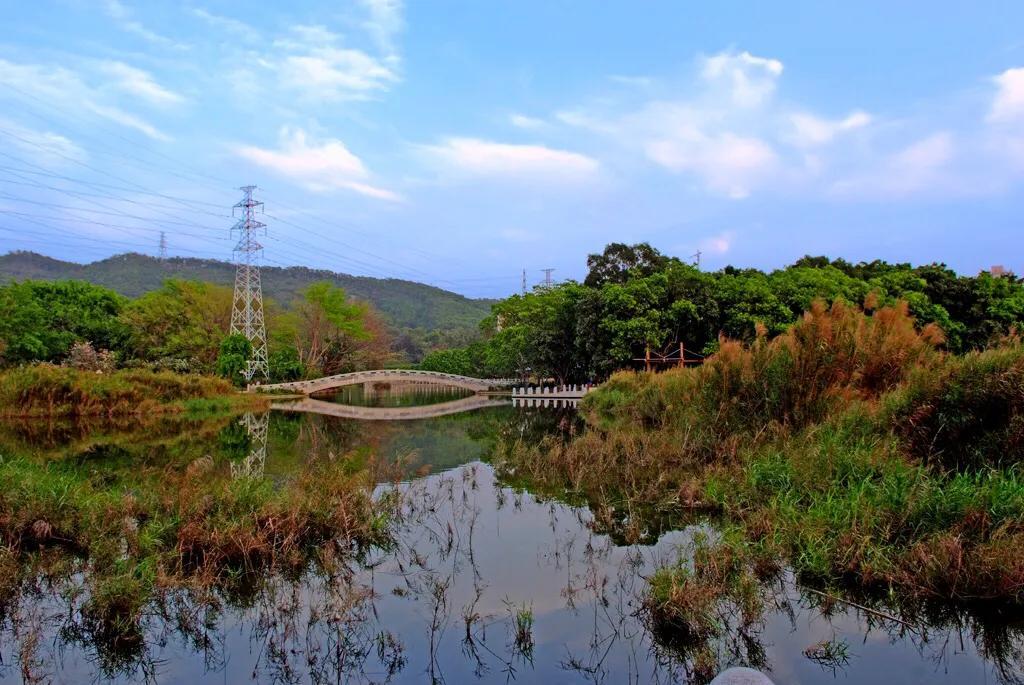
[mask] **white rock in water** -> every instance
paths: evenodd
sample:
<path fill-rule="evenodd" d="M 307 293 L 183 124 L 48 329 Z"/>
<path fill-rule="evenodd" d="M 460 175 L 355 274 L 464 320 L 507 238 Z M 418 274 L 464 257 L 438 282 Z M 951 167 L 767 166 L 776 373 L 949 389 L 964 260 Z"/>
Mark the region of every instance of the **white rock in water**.
<path fill-rule="evenodd" d="M 752 669 L 741 667 L 735 667 L 727 669 L 711 681 L 710 685 L 774 685 L 772 681 L 766 676 L 758 671 Z"/>

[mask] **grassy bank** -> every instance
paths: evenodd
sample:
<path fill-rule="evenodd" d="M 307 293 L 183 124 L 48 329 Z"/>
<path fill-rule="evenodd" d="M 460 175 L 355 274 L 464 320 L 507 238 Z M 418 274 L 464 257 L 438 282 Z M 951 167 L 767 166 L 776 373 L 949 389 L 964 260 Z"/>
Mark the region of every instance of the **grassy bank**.
<path fill-rule="evenodd" d="M 240 393 L 225 380 L 213 377 L 141 370 L 126 370 L 107 373 L 86 372 L 68 368 L 42 364 L 18 367 L 0 373 L 0 417 L 12 418 L 39 417 L 143 416 L 164 413 L 182 413 L 205 414 L 234 409 L 266 407 L 267 399 Z"/>
<path fill-rule="evenodd" d="M 583 403 L 589 429 L 567 443 L 550 441 L 538 447 L 521 443 L 511 447 L 503 466 L 549 490 L 568 490 L 586 498 L 598 514 L 624 528 L 626 537 L 642 538 L 651 513 L 693 512 L 722 514 L 727 555 L 757 569 L 784 563 L 814 582 L 900 592 L 922 598 L 1024 602 L 1024 479 L 1017 464 L 1024 458 L 1024 346 L 1010 339 L 997 348 L 960 357 L 941 352 L 942 334 L 935 328 L 916 329 L 905 307 L 861 310 L 838 303 L 830 309 L 817 305 L 787 333 L 770 341 L 762 337 L 747 347 L 729 341 L 701 367 L 658 374 L 618 374 Z M 669 619 L 694 593 L 695 576 L 682 564 L 661 570 L 652 583 L 651 608 Z"/>

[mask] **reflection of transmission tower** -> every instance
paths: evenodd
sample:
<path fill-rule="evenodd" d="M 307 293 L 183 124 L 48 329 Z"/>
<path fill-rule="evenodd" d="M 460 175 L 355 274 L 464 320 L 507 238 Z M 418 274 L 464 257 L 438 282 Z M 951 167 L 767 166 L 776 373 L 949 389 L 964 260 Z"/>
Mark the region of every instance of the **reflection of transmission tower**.
<path fill-rule="evenodd" d="M 252 449 L 243 461 L 230 464 L 233 478 L 263 478 L 267 448 L 267 435 L 269 419 L 269 412 L 258 414 L 248 412 L 240 420 L 240 424 L 244 426 L 250 438 Z"/>
<path fill-rule="evenodd" d="M 268 364 L 266 334 L 264 318 L 260 270 L 257 259 L 263 248 L 254 235 L 262 228 L 265 235 L 266 224 L 255 220 L 256 209 L 262 211 L 263 203 L 253 200 L 252 193 L 256 186 L 249 185 L 241 188 L 245 195 L 243 199 L 234 206 L 233 213 L 239 209 L 243 214 L 232 230 L 240 233 L 239 241 L 234 249 L 236 266 L 236 274 L 230 330 L 230 334 L 242 334 L 252 343 L 252 355 L 244 372 L 246 380 L 251 382 L 255 378 L 266 380 L 268 376 Z"/>

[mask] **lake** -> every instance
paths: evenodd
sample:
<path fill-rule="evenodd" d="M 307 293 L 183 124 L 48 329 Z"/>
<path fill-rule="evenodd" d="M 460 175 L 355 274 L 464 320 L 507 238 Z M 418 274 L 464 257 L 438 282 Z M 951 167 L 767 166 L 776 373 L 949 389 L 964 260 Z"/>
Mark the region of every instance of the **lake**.
<path fill-rule="evenodd" d="M 261 414 L 203 420 L 170 420 L 141 432 L 131 425 L 13 424 L 0 427 L 0 453 L 17 453 L 99 472 L 211 457 L 235 476 L 282 483 L 312 462 L 372 453 L 384 466 L 376 497 L 401 497 L 390 546 L 364 550 L 328 572 L 318 569 L 288 577 L 246 578 L 214 595 L 180 588 L 146 609 L 140 642 L 126 647 L 81 630 L 75 607 L 83 570 L 64 583 L 37 582 L 0 610 L 0 682 L 22 682 L 26 657 L 48 681 L 267 682 L 632 683 L 697 681 L 700 670 L 690 647 L 649 627 L 642 605 L 646 580 L 656 567 L 688 553 L 693 536 L 714 535 L 714 519 L 651 523 L 641 544 L 629 544 L 571 497 L 542 495 L 495 462 L 504 440 L 538 440 L 576 423 L 571 409 L 517 408 L 496 399 L 486 406 L 466 407 L 466 393 L 424 389 L 390 394 L 361 386 L 318 401 L 379 411 L 435 408 L 461 402 L 463 411 L 420 418 L 347 418 L 286 407 Z M 784 573 L 764 586 L 767 610 L 754 625 L 738 626 L 722 615 L 722 632 L 699 657 L 717 666 L 753 665 L 780 683 L 921 683 L 1024 682 L 1024 622 L 991 609 L 920 605 L 897 616 L 858 608 L 865 598 L 825 596 Z"/>

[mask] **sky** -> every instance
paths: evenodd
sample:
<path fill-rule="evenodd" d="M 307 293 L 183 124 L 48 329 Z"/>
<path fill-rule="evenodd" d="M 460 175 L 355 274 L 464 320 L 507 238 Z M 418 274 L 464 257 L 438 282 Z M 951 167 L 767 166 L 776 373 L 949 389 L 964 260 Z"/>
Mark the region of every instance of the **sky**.
<path fill-rule="evenodd" d="M 267 2 L 99 0 L 6 1 L 0 39 L 0 253 L 21 248 L 83 263 L 130 250 L 158 255 L 161 232 L 171 256 L 232 259 L 232 208 L 248 183 L 265 206 L 264 262 L 421 281 L 473 296 L 504 296 L 543 279 L 542 268 L 553 268 L 555 280 L 584 277 L 586 256 L 610 242 L 644 242 L 713 271 L 726 265 L 777 269 L 807 254 L 862 260 L 942 262 L 965 274 L 999 264 L 1024 272 L 1024 2 L 656 2 L 377 0 Z"/>

